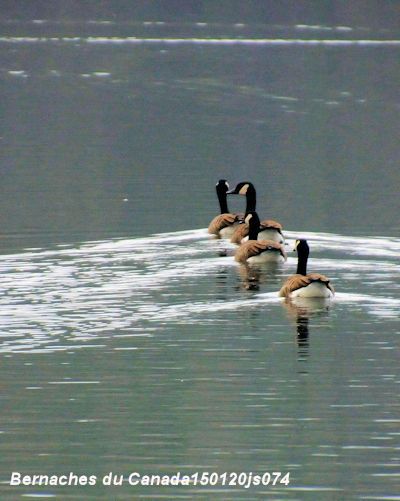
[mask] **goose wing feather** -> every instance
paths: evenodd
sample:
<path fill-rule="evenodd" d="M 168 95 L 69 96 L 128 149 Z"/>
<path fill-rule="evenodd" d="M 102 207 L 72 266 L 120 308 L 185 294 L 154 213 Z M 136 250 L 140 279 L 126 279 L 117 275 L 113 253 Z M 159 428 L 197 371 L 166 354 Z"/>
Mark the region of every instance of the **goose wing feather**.
<path fill-rule="evenodd" d="M 283 246 L 273 241 L 268 240 L 262 241 L 254 240 L 250 240 L 240 245 L 235 254 L 235 260 L 242 263 L 247 261 L 251 257 L 256 256 L 264 252 L 269 251 L 273 251 L 280 252 L 286 261 L 287 256 Z"/>
<path fill-rule="evenodd" d="M 218 235 L 221 229 L 231 225 L 238 221 L 240 219 L 239 215 L 230 213 L 226 213 L 215 216 L 208 226 L 208 233 Z"/>
<path fill-rule="evenodd" d="M 307 286 L 313 282 L 318 281 L 324 283 L 334 294 L 334 290 L 330 283 L 329 279 L 325 276 L 317 273 L 310 273 L 306 275 L 296 274 L 289 277 L 284 284 L 279 293 L 280 297 L 286 297 L 290 295 L 290 293 L 296 290 Z"/>
<path fill-rule="evenodd" d="M 239 225 L 238 226 L 235 231 L 231 238 L 231 242 L 235 244 L 240 245 L 243 238 L 247 236 L 249 231 L 249 227 L 247 223 L 243 223 Z"/>
<path fill-rule="evenodd" d="M 310 273 L 306 275 L 310 280 L 311 282 L 315 281 L 319 281 L 325 284 L 329 290 L 330 289 L 333 293 L 335 292 L 333 287 L 330 282 L 330 279 L 324 275 L 317 273 Z"/>
<path fill-rule="evenodd" d="M 278 222 L 274 220 L 268 219 L 261 221 L 260 226 L 261 229 L 274 229 L 282 233 L 282 225 Z"/>

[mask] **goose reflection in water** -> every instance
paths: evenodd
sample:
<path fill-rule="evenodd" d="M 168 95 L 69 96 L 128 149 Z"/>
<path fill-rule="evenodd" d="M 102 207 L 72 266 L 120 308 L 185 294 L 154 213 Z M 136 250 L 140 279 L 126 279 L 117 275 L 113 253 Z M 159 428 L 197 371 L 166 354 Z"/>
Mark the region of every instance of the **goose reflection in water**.
<path fill-rule="evenodd" d="M 215 275 L 215 281 L 217 289 L 217 294 L 216 296 L 217 300 L 222 301 L 226 301 L 228 297 L 228 289 L 227 291 L 228 283 L 229 271 L 227 267 L 222 267 L 217 270 L 217 272 Z"/>
<path fill-rule="evenodd" d="M 302 360 L 308 356 L 309 342 L 309 318 L 306 316 L 298 315 L 296 321 L 297 338 L 298 352 L 298 356 L 299 360 Z"/>
<path fill-rule="evenodd" d="M 298 360 L 303 361 L 309 356 L 309 330 L 310 318 L 328 316 L 332 302 L 326 298 L 303 298 L 299 297 L 294 299 L 286 298 L 282 303 L 288 313 L 289 318 L 296 324 L 296 340 L 298 348 Z"/>
<path fill-rule="evenodd" d="M 247 263 L 242 263 L 237 268 L 239 283 L 237 289 L 241 289 L 253 291 L 257 291 L 260 290 L 260 285 L 267 283 L 278 283 L 279 281 L 278 275 L 280 268 L 276 263 L 265 263 L 261 265 L 250 265 Z"/>

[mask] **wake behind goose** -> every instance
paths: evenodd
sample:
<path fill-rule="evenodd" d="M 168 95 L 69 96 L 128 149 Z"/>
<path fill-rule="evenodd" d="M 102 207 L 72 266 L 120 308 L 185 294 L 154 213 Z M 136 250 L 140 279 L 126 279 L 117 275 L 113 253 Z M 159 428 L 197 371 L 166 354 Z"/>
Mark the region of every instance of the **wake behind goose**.
<path fill-rule="evenodd" d="M 1 286 L 0 302 L 1 338 L 3 351 L 63 350 L 71 346 L 93 349 L 108 342 L 114 335 L 134 333 L 145 334 L 156 327 L 161 330 L 168 325 L 225 322 L 224 312 L 235 315 L 247 312 L 272 315 L 281 301 L 275 291 L 286 273 L 278 268 L 256 287 L 245 291 L 238 284 L 237 268 L 233 257 L 219 258 L 214 255 L 220 241 L 209 239 L 206 228 L 193 230 L 164 233 L 146 237 L 90 242 L 50 249 L 40 249 L 0 256 Z M 367 250 L 368 259 L 354 257 L 354 247 L 342 245 L 338 249 L 337 242 L 350 242 L 353 237 L 326 233 L 322 234 L 309 232 L 307 236 L 314 246 L 313 264 L 323 271 L 328 270 L 334 280 L 341 283 L 340 292 L 335 294 L 335 309 L 364 312 L 369 316 L 385 319 L 397 318 L 400 305 L 399 292 L 396 277 L 400 271 L 400 264 L 392 255 L 400 246 L 400 239 L 377 237 L 358 238 L 357 242 Z M 388 255 L 381 255 L 382 242 L 387 242 Z M 295 258 L 288 257 L 289 266 L 295 265 Z"/>

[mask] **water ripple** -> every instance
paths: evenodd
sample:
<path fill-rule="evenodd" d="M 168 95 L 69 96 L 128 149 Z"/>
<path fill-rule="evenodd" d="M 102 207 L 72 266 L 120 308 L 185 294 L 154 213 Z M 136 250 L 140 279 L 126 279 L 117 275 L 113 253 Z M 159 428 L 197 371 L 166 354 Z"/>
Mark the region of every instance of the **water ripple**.
<path fill-rule="evenodd" d="M 396 46 L 400 45 L 400 39 L 328 39 L 278 38 L 211 38 L 189 37 L 176 38 L 164 37 L 156 37 L 152 38 L 144 37 L 101 37 L 97 36 L 83 37 L 78 36 L 70 37 L 41 37 L 27 36 L 23 37 L 11 36 L 0 37 L 0 43 L 13 44 L 37 44 L 58 43 L 78 45 L 83 44 L 111 44 L 115 45 L 132 44 L 175 45 L 208 45 L 231 46 L 235 45 L 252 46 L 291 46 L 295 45 L 302 46 L 324 46 L 347 47 L 352 46 L 367 47 L 390 46 Z"/>
<path fill-rule="evenodd" d="M 215 322 L 223 312 L 268 310 L 282 304 L 277 292 L 283 279 L 295 270 L 296 258 L 291 256 L 285 266 L 275 272 L 276 277 L 267 290 L 246 296 L 235 294 L 229 297 L 219 298 L 204 285 L 220 273 L 223 281 L 228 276 L 240 277 L 237 273 L 238 266 L 232 256 L 218 257 L 221 247 L 234 250 L 229 243 L 211 239 L 205 229 L 153 235 L 148 237 L 83 243 L 78 246 L 31 250 L 18 254 L 0 256 L 1 287 L 0 306 L 0 319 L 2 327 L 0 352 L 18 352 L 103 347 L 113 335 L 153 337 L 155 325 L 170 322 L 190 324 Z M 334 305 L 361 308 L 370 315 L 385 318 L 397 318 L 400 306 L 396 277 L 400 270 L 397 258 L 400 248 L 400 239 L 377 237 L 362 238 L 322 233 L 306 233 L 313 250 L 309 265 L 322 272 L 330 273 L 339 284 Z M 298 236 L 293 232 L 287 232 L 289 240 Z"/>

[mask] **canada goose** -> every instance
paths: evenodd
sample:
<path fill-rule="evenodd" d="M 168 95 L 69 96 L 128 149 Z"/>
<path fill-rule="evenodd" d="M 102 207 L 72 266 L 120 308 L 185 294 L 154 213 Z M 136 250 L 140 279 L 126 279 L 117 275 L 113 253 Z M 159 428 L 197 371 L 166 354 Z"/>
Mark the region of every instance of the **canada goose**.
<path fill-rule="evenodd" d="M 235 254 L 235 260 L 242 263 L 264 263 L 268 262 L 275 263 L 283 262 L 287 259 L 284 247 L 280 244 L 271 240 L 257 240 L 260 224 L 259 217 L 255 211 L 250 211 L 246 217 L 245 220 L 249 227 L 249 240 L 240 245 Z"/>
<path fill-rule="evenodd" d="M 271 240 L 284 245 L 284 238 L 282 234 L 282 225 L 276 221 L 268 219 L 261 221 L 260 228 L 257 239 L 260 240 Z M 248 213 L 256 210 L 256 191 L 254 185 L 250 182 L 241 182 L 232 190 L 228 191 L 228 194 L 237 194 L 246 196 L 246 210 L 245 217 Z M 242 224 L 237 227 L 231 238 L 231 243 L 239 244 L 247 238 L 249 231 L 248 225 Z"/>
<path fill-rule="evenodd" d="M 227 205 L 227 193 L 229 189 L 229 183 L 224 179 L 220 179 L 216 185 L 216 190 L 220 208 L 220 214 L 212 219 L 208 227 L 208 232 L 221 238 L 231 238 L 231 237 L 242 220 L 242 216 L 238 214 L 229 213 Z"/>
<path fill-rule="evenodd" d="M 334 293 L 334 290 L 330 283 L 329 279 L 325 276 L 317 273 L 311 273 L 307 274 L 307 262 L 309 254 L 309 247 L 305 239 L 296 240 L 294 251 L 297 250 L 298 256 L 297 273 L 288 278 L 279 292 L 279 295 L 283 297 L 325 298 L 333 297 Z"/>
<path fill-rule="evenodd" d="M 284 238 L 282 234 L 282 225 L 274 220 L 264 220 L 260 222 L 260 227 L 258 236 L 257 240 L 271 240 L 284 245 Z M 238 245 L 248 240 L 249 228 L 247 224 L 239 224 L 236 228 L 231 238 L 231 242 Z"/>

